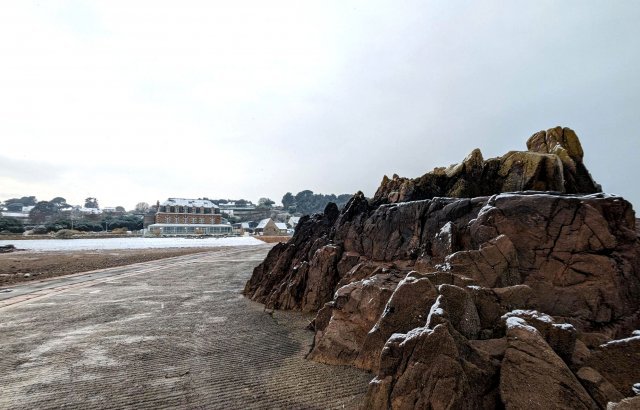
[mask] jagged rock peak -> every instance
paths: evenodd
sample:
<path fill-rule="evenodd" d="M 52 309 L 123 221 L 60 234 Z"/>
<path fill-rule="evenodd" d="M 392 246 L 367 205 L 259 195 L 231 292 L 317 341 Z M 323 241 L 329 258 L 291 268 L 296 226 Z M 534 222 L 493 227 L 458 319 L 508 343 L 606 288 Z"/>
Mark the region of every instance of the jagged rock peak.
<path fill-rule="evenodd" d="M 556 154 L 559 152 L 565 152 L 573 159 L 579 161 L 583 160 L 584 153 L 579 139 L 575 132 L 569 128 L 563 128 L 559 126 L 545 131 L 540 131 L 532 135 L 527 142 L 527 151 L 551 154 Z"/>
<path fill-rule="evenodd" d="M 373 206 L 389 203 L 405 202 L 442 197 L 470 197 L 486 196 L 500 193 L 531 190 L 540 191 L 552 191 L 562 193 L 580 193 L 584 194 L 601 192 L 601 187 L 595 183 L 583 162 L 584 153 L 579 139 L 574 131 L 568 128 L 557 127 L 535 133 L 527 141 L 527 151 L 511 151 L 500 157 L 484 160 L 480 149 L 474 149 L 461 163 L 435 169 L 419 178 L 411 179 L 395 175 L 390 179 L 385 175 L 372 201 Z"/>

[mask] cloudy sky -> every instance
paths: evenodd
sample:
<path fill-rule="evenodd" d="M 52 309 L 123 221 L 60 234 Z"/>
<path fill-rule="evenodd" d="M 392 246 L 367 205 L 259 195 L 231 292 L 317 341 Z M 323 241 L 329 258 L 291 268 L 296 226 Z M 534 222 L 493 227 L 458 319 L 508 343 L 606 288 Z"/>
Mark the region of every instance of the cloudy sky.
<path fill-rule="evenodd" d="M 61 195 L 72 203 L 81 203 L 86 196 L 97 197 L 101 205 L 133 207 L 139 201 L 153 202 L 171 197 L 258 198 L 267 196 L 279 201 L 285 192 L 350 193 L 360 190 L 371 196 L 385 173 L 416 177 L 435 167 L 458 162 L 477 146 L 487 158 L 525 147 L 525 140 L 536 131 L 558 125 L 569 126 L 581 137 L 588 167 L 607 192 L 619 194 L 640 206 L 640 68 L 640 3 L 636 1 L 292 1 L 90 1 L 8 0 L 0 2 L 0 200 L 31 194 L 44 201 Z"/>

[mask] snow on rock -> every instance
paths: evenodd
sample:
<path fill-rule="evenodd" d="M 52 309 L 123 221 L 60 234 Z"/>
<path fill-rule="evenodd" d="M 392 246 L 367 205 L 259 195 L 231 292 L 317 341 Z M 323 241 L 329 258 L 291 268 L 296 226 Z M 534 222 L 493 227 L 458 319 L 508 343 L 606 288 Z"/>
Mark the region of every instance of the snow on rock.
<path fill-rule="evenodd" d="M 507 329 L 518 329 L 525 330 L 529 332 L 538 334 L 538 332 L 536 328 L 527 324 L 526 321 L 519 317 L 509 317 L 506 319 L 506 323 Z"/>
<path fill-rule="evenodd" d="M 522 310 L 518 309 L 510 312 L 502 316 L 502 320 L 507 320 L 510 318 L 523 316 L 528 317 L 539 320 L 539 321 L 552 324 L 555 321 L 549 315 L 539 312 L 535 310 Z"/>

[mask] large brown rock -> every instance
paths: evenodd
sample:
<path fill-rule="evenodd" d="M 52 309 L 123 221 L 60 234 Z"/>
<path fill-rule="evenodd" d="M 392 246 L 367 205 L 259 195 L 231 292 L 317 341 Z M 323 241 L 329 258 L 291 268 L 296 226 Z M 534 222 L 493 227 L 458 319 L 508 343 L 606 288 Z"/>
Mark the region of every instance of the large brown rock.
<path fill-rule="evenodd" d="M 533 135 L 527 142 L 528 151 L 551 154 L 557 156 L 563 165 L 564 189 L 560 192 L 575 193 L 601 192 L 601 187 L 593 181 L 583 162 L 584 153 L 580 142 L 574 131 L 568 128 L 556 127 L 545 131 L 541 131 Z"/>
<path fill-rule="evenodd" d="M 628 335 L 640 326 L 640 229 L 631 204 L 619 197 L 596 193 L 601 191 L 584 166 L 582 145 L 572 130 L 558 127 L 534 134 L 527 143 L 528 152 L 510 152 L 501 157 L 485 160 L 479 150 L 474 150 L 462 163 L 430 172 L 419 178 L 386 177 L 371 201 L 359 191 L 340 212 L 331 205 L 321 214 L 303 218 L 289 243 L 275 246 L 246 284 L 243 294 L 272 308 L 319 311 L 311 326 L 316 335 L 309 358 L 327 363 L 357 366 L 377 373 L 366 398 L 369 408 L 481 408 L 508 407 L 593 408 L 632 395 L 631 385 L 640 381 L 633 364 L 639 362 L 635 338 Z"/>
<path fill-rule="evenodd" d="M 304 295 L 309 293 L 307 279 L 309 263 L 316 254 L 317 250 L 328 244 L 327 236 L 337 217 L 334 209 L 336 204 L 329 204 L 323 214 L 317 214 L 312 217 L 305 216 L 301 218 L 296 228 L 293 238 L 286 243 L 278 243 L 268 254 L 264 262 L 257 266 L 243 291 L 244 295 L 271 308 L 288 309 L 303 309 L 308 310 L 319 309 L 326 300 L 321 303 L 314 302 L 314 307 L 307 307 L 302 300 Z"/>
<path fill-rule="evenodd" d="M 431 308 L 427 322 L 427 327 L 433 328 L 438 324 L 447 322 L 462 335 L 468 339 L 477 339 L 481 328 L 481 322 L 474 302 L 469 292 L 462 288 L 454 285 L 443 284 L 438 287 L 439 296 Z"/>
<path fill-rule="evenodd" d="M 369 370 L 376 371 L 378 367 L 379 357 L 381 351 L 389 337 L 394 333 L 404 333 L 414 328 L 423 326 L 426 322 L 429 310 L 437 298 L 437 291 L 428 278 L 420 276 L 412 272 L 400 282 L 390 298 L 376 323 L 366 336 L 362 347 L 355 362 L 355 366 Z"/>
<path fill-rule="evenodd" d="M 618 402 L 624 399 L 624 397 L 610 382 L 594 369 L 589 367 L 582 367 L 577 371 L 576 375 L 581 383 L 587 390 L 591 396 L 601 408 L 607 408 L 607 404 L 610 402 Z"/>
<path fill-rule="evenodd" d="M 598 409 L 597 405 L 567 366 L 551 349 L 537 330 L 521 318 L 513 317 L 507 320 L 507 334 L 508 344 L 501 367 L 500 376 L 500 397 L 506 409 Z"/>
<path fill-rule="evenodd" d="M 363 408 L 376 409 L 414 409 L 418 408 L 451 409 L 492 409 L 496 407 L 498 378 L 497 373 L 497 362 L 489 355 L 472 347 L 466 340 L 445 322 L 432 329 L 425 327 L 415 329 L 406 334 L 395 334 L 389 339 L 382 352 L 380 369 L 377 375 L 370 384 Z"/>
<path fill-rule="evenodd" d="M 555 319 L 543 313 L 533 310 L 514 310 L 502 316 L 501 320 L 506 323 L 511 318 L 518 318 L 523 320 L 530 326 L 534 327 L 553 350 L 558 355 L 566 362 L 570 363 L 574 352 L 577 340 L 577 331 L 571 324 L 563 323 L 556 323 Z"/>
<path fill-rule="evenodd" d="M 535 310 L 537 307 L 536 297 L 531 288 L 525 285 L 517 285 L 513 286 L 500 288 L 484 288 L 476 286 L 471 286 L 467 288 L 473 299 L 480 321 L 480 326 L 479 339 L 489 339 L 493 337 L 499 337 L 504 333 L 504 329 L 499 326 L 502 316 L 516 309 L 531 310 Z"/>
<path fill-rule="evenodd" d="M 516 249 L 507 235 L 500 235 L 482 244 L 479 250 L 460 251 L 447 256 L 446 261 L 451 267 L 450 270 L 452 273 L 472 278 L 475 282 L 490 288 L 517 285 L 522 283 L 520 276 L 518 259 Z"/>
<path fill-rule="evenodd" d="M 339 289 L 336 293 L 335 300 L 326 306 L 331 312 L 330 318 L 326 326 L 319 325 L 314 340 L 314 345 L 308 357 L 322 363 L 343 365 L 348 364 L 354 364 L 359 355 L 368 333 L 377 322 L 394 290 L 404 275 L 399 272 L 395 271 L 386 273 L 379 273 L 369 278 L 354 282 Z M 327 311 L 323 308 L 323 315 L 329 315 Z"/>
<path fill-rule="evenodd" d="M 640 335 L 612 341 L 602 345 L 593 351 L 589 358 L 585 361 L 585 365 L 595 369 L 621 393 L 625 396 L 630 396 L 634 394 L 633 387 L 634 384 L 640 382 Z"/>
<path fill-rule="evenodd" d="M 337 265 L 340 260 L 342 252 L 342 248 L 332 245 L 326 245 L 319 249 L 315 252 L 308 266 L 306 278 L 306 285 L 303 296 L 302 303 L 302 307 L 304 311 L 317 311 L 327 300 L 331 298 L 334 292 L 334 287 L 339 280 Z"/>
<path fill-rule="evenodd" d="M 508 237 L 514 248 L 521 282 L 534 290 L 540 310 L 551 315 L 572 318 L 584 328 L 601 328 L 604 323 L 621 323 L 625 318 L 635 314 L 640 293 L 638 240 L 634 232 L 634 214 L 630 204 L 619 198 L 600 195 L 584 196 L 562 196 L 546 194 L 505 194 L 492 197 L 469 227 L 472 240 L 479 244 L 488 243 L 504 235 Z M 467 261 L 456 254 L 449 257 L 452 271 L 470 272 Z M 482 286 L 493 286 L 495 277 L 485 272 L 492 272 L 478 265 L 481 274 L 473 276 Z M 617 334 L 628 332 L 628 327 L 611 331 Z M 456 261 L 462 261 L 460 267 L 456 266 Z"/>

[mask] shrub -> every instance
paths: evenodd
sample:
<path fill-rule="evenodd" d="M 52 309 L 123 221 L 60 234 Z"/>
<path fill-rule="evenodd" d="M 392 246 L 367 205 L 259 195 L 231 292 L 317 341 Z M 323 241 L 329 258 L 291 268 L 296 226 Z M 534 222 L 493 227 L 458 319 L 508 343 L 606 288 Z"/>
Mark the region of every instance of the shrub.
<path fill-rule="evenodd" d="M 26 230 L 23 226 L 22 222 L 14 218 L 8 217 L 0 217 L 0 231 L 6 231 L 12 233 L 22 233 Z"/>
<path fill-rule="evenodd" d="M 39 235 L 48 233 L 46 226 L 42 225 L 37 225 L 39 226 L 35 226 L 31 231 L 31 234 L 34 234 Z"/>
<path fill-rule="evenodd" d="M 78 231 L 74 230 L 66 229 L 62 229 L 58 231 L 57 231 L 55 235 L 56 238 L 63 239 L 69 239 L 73 238 Z"/>

